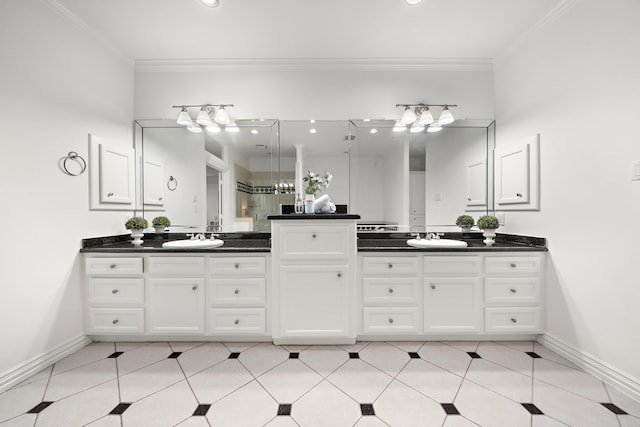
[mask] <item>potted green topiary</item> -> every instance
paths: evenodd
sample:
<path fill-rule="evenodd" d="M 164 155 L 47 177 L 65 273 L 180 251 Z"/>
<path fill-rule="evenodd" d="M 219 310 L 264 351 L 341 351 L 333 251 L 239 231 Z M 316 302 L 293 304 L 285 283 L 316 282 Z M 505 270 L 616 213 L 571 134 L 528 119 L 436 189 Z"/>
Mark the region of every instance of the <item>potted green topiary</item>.
<path fill-rule="evenodd" d="M 461 228 L 463 232 L 469 232 L 471 228 L 474 224 L 475 222 L 472 216 L 468 215 L 460 215 L 456 220 L 456 225 L 460 227 L 462 227 Z"/>
<path fill-rule="evenodd" d="M 164 216 L 157 216 L 159 217 L 155 217 L 152 221 L 152 224 L 155 229 L 156 234 L 157 233 L 164 233 L 166 227 L 170 227 L 171 223 L 168 217 Z"/>
<path fill-rule="evenodd" d="M 131 230 L 131 234 L 133 238 L 133 245 L 141 245 L 143 241 L 141 239 L 143 236 L 143 230 L 149 226 L 147 220 L 142 217 L 132 217 L 125 222 L 125 227 Z"/>
<path fill-rule="evenodd" d="M 500 226 L 498 218 L 492 215 L 484 215 L 479 218 L 477 223 L 478 227 L 483 230 L 483 235 L 485 238 L 484 243 L 487 245 L 492 245 L 496 242 L 494 240 L 495 234 L 495 230 Z"/>

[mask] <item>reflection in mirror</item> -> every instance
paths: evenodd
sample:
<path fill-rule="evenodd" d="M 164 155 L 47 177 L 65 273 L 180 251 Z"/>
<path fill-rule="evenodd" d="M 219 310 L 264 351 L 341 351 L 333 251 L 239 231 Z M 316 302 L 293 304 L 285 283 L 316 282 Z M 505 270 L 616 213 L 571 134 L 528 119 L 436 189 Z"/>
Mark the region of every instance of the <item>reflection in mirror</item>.
<path fill-rule="evenodd" d="M 192 133 L 172 120 L 138 120 L 136 124 L 136 147 L 140 169 L 138 173 L 138 207 L 149 222 L 154 216 L 163 215 L 169 217 L 172 223 L 170 231 L 225 231 L 261 231 L 270 228 L 266 216 L 277 212 L 276 182 L 277 172 L 277 120 L 237 120 L 238 132 Z M 244 188 L 244 203 L 236 193 L 239 187 Z"/>
<path fill-rule="evenodd" d="M 455 221 L 458 216 L 466 213 L 476 217 L 486 213 L 492 201 L 488 177 L 492 175 L 492 164 L 488 157 L 489 143 L 493 141 L 493 121 L 459 120 L 435 133 L 393 132 L 394 121 L 382 120 L 351 120 L 351 134 L 355 137 L 351 149 L 351 203 L 352 211 L 362 215 L 361 230 L 371 230 L 424 231 L 427 227 L 437 226 L 439 230 L 457 231 Z"/>

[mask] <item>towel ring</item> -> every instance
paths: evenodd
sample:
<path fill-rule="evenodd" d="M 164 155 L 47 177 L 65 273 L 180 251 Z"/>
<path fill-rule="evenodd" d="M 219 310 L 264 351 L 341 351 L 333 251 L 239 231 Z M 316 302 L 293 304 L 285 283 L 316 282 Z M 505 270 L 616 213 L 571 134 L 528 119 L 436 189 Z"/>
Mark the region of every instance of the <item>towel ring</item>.
<path fill-rule="evenodd" d="M 170 176 L 169 179 L 168 183 L 167 181 L 167 186 L 170 191 L 175 191 L 178 185 L 177 179 L 176 179 L 172 176 Z"/>
<path fill-rule="evenodd" d="M 85 172 L 87 166 L 85 160 L 75 152 L 71 150 L 61 163 L 65 173 L 71 176 L 78 176 Z M 79 164 L 81 168 L 78 173 L 74 173 L 69 170 L 66 163 L 70 160 L 74 161 Z"/>

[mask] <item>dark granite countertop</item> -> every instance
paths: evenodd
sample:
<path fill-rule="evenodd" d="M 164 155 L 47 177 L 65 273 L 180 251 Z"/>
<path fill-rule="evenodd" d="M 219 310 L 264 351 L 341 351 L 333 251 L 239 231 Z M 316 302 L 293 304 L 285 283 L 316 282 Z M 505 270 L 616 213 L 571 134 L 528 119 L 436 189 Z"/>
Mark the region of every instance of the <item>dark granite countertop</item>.
<path fill-rule="evenodd" d="M 467 242 L 468 247 L 458 248 L 417 248 L 407 245 L 406 240 L 413 238 L 412 233 L 390 233 L 358 233 L 358 252 L 507 252 L 528 251 L 547 252 L 546 238 L 496 233 L 494 245 L 488 246 L 483 243 L 484 238 L 481 232 L 471 232 L 467 233 L 455 232 L 445 233 L 440 237 L 444 239 L 461 240 Z"/>
<path fill-rule="evenodd" d="M 354 214 L 339 214 L 336 213 L 332 214 L 291 214 L 275 215 L 271 215 L 266 218 L 269 220 L 322 220 L 328 219 L 330 220 L 349 219 L 354 219 L 356 220 L 361 218 L 360 215 Z"/>
<path fill-rule="evenodd" d="M 193 248 L 163 248 L 162 244 L 168 241 L 188 239 L 186 233 L 165 233 L 161 234 L 151 233 L 145 233 L 142 245 L 138 246 L 131 243 L 132 239 L 129 234 L 122 235 L 83 239 L 80 253 L 201 253 L 270 253 L 270 233 L 258 233 L 249 232 L 245 233 L 215 233 L 225 242 L 223 246 L 216 248 L 197 249 Z"/>

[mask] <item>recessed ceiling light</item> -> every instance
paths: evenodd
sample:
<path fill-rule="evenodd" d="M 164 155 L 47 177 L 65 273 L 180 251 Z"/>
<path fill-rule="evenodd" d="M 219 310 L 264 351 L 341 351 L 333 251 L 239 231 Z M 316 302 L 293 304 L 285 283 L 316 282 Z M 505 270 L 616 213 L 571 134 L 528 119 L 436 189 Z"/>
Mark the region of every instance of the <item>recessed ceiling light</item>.
<path fill-rule="evenodd" d="M 317 130 L 314 128 L 313 128 L 309 130 L 309 134 L 310 133 L 314 134 L 317 133 Z"/>
<path fill-rule="evenodd" d="M 205 6 L 213 8 L 214 7 L 218 7 L 220 2 L 219 0 L 198 0 Z"/>
<path fill-rule="evenodd" d="M 411 5 L 415 5 L 420 3 L 423 1 L 421 0 L 405 0 L 407 4 Z"/>
<path fill-rule="evenodd" d="M 370 129 L 369 133 L 372 134 L 376 134 L 378 132 L 377 129 L 373 128 L 371 129 Z"/>
<path fill-rule="evenodd" d="M 315 123 L 316 122 L 315 119 L 311 119 L 310 122 L 311 123 Z"/>
<path fill-rule="evenodd" d="M 258 130 L 254 129 L 253 129 L 249 132 L 252 132 L 250 133 L 256 135 L 260 132 Z"/>

